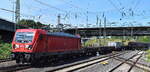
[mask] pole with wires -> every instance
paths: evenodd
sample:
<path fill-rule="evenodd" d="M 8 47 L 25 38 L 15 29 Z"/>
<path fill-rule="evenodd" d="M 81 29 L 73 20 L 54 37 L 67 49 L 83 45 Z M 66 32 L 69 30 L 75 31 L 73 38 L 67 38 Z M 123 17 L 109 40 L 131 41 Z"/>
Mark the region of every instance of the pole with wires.
<path fill-rule="evenodd" d="M 14 30 L 16 30 L 16 25 L 20 20 L 20 0 L 16 0 L 16 4 L 15 15 L 15 22 L 16 24 L 14 26 Z"/>
<path fill-rule="evenodd" d="M 106 43 L 106 17 L 104 17 L 104 29 L 103 33 L 104 39 L 104 46 Z"/>
<path fill-rule="evenodd" d="M 20 0 L 16 0 L 16 4 L 15 17 L 15 21 L 16 23 L 20 21 Z"/>
<path fill-rule="evenodd" d="M 99 46 L 101 46 L 101 18 L 99 21 Z"/>
<path fill-rule="evenodd" d="M 88 12 L 87 10 L 86 22 L 86 27 L 88 28 L 89 27 L 88 20 L 89 22 L 88 16 Z"/>

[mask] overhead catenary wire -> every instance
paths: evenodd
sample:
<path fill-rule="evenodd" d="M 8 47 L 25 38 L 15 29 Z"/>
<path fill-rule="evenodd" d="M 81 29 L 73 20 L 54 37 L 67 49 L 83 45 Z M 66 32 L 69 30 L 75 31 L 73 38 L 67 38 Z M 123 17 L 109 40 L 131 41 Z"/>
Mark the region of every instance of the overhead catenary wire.
<path fill-rule="evenodd" d="M 12 5 L 12 9 L 14 12 L 15 8 L 15 1 L 9 0 Z M 14 20 L 15 15 L 16 14 L 12 13 L 12 20 L 14 23 L 15 18 Z"/>
<path fill-rule="evenodd" d="M 122 14 L 122 11 L 110 0 L 106 0 L 109 2 L 110 2 L 111 5 Z"/>
<path fill-rule="evenodd" d="M 120 0 L 117 0 L 117 2 L 118 2 L 120 6 L 122 6 L 122 2 L 121 4 Z"/>
<path fill-rule="evenodd" d="M 58 0 L 64 2 L 67 4 L 68 4 L 73 7 L 80 9 L 84 10 L 86 10 L 76 5 L 71 3 L 64 0 Z"/>
<path fill-rule="evenodd" d="M 16 13 L 15 11 L 9 10 L 4 8 L 0 8 L 0 10 L 7 11 L 7 12 Z M 22 16 L 35 18 L 35 16 L 24 14 L 21 13 Z"/>
<path fill-rule="evenodd" d="M 58 10 L 61 11 L 65 12 L 65 14 L 64 18 L 61 19 L 65 19 L 69 17 L 68 16 L 70 13 L 71 15 L 75 14 L 77 18 L 78 17 L 81 16 L 81 15 L 83 12 L 74 12 L 68 11 L 68 12 L 64 10 L 51 5 L 47 3 L 43 2 L 39 0 L 33 0 L 41 4 L 46 6 L 47 7 L 53 8 Z M 70 5 L 74 7 L 79 8 L 81 11 L 83 9 L 85 11 L 82 7 L 81 9 L 80 7 L 70 3 L 69 5 Z M 96 14 L 101 12 L 91 12 L 87 11 L 90 13 Z M 40 8 L 40 11 L 37 12 L 41 12 L 42 9 Z M 86 14 L 86 12 L 84 12 L 84 14 L 85 16 Z M 62 13 L 58 13 L 62 15 L 64 14 Z M 40 14 L 43 15 L 43 14 L 44 13 Z M 68 1 L 67 4 L 69 3 Z M 39 7 L 35 7 L 38 8 L 39 8 Z M 65 2 L 66 2 L 67 1 L 65 1 Z M 112 10 L 111 9 L 111 11 L 112 11 Z M 63 1 L 64 1 L 64 0 L 63 0 Z"/>
<path fill-rule="evenodd" d="M 66 15 L 64 18 L 65 19 L 68 15 L 69 12 L 65 10 L 58 8 L 49 4 L 38 0 L 33 0 L 40 4 L 48 7 L 56 10 L 67 14 Z M 59 12 L 59 14 L 60 14 L 60 13 Z"/>
<path fill-rule="evenodd" d="M 66 11 L 64 18 L 61 19 L 65 19 L 68 18 L 68 16 L 69 14 L 75 14 L 78 15 L 81 14 L 81 12 L 71 12 L 71 11 L 69 11 L 68 12 Z M 46 6 L 50 6 L 51 7 L 51 5 L 50 4 L 45 3 L 38 0 L 33 0 L 41 4 Z M 69 5 L 73 6 L 73 7 L 80 8 L 81 11 L 81 8 L 75 5 L 70 3 Z M 60 11 L 60 9 L 55 7 L 55 9 L 59 10 Z M 61 9 L 61 11 L 65 12 L 65 10 L 63 10 Z M 63 15 L 63 13 L 59 13 L 59 14 Z M 67 5 L 69 2 L 67 2 Z M 84 14 L 86 14 L 86 12 Z M 64 0 L 63 0 L 64 1 Z M 66 1 L 65 1 L 66 2 Z M 54 7 L 53 7 L 54 8 Z M 83 8 L 82 9 L 83 9 Z M 85 10 L 84 10 L 85 11 Z M 82 13 L 83 13 L 83 12 Z M 94 12 L 93 12 L 94 13 Z M 96 12 L 95 13 L 96 13 Z"/>
<path fill-rule="evenodd" d="M 42 5 L 44 5 L 50 8 L 52 8 L 62 12 L 65 12 L 64 19 L 68 18 L 69 17 L 68 12 L 66 10 L 63 10 L 63 9 L 53 6 L 50 4 L 45 2 L 45 1 L 42 1 L 42 0 L 33 0 L 37 2 L 38 1 L 38 3 L 42 4 Z M 94 11 L 88 11 L 88 10 L 83 8 L 77 5 L 76 5 L 73 3 L 72 2 L 71 3 L 66 1 L 66 0 L 60 0 L 60 1 L 63 1 L 66 2 L 68 5 L 71 5 L 72 7 L 80 9 L 80 10 L 84 10 L 85 11 L 84 14 L 87 14 L 86 12 L 88 11 L 88 14 L 94 13 L 93 14 L 97 14 L 98 13 L 100 14 L 101 13 L 102 14 L 102 12 L 105 12 L 105 11 L 101 11 L 99 12 L 97 11 L 97 12 L 94 12 Z M 121 9 L 121 7 L 120 7 L 122 3 L 119 0 L 117 0 L 119 2 L 120 5 L 119 6 L 117 6 L 118 5 L 118 2 L 117 5 L 116 4 L 114 4 L 114 2 L 112 0 L 108 0 L 108 1 L 111 1 L 110 3 L 112 2 L 113 4 L 112 5 L 114 5 L 114 8 L 119 11 L 122 14 L 124 13 L 124 10 Z M 72 15 L 74 13 L 74 15 L 76 19 L 78 17 L 79 18 L 79 15 L 81 15 L 81 13 L 83 13 L 83 12 L 71 12 L 70 10 L 69 14 Z M 136 9 L 140 2 L 142 1 L 138 0 L 135 2 L 136 3 L 136 5 L 134 4 Z M 35 17 L 36 16 L 26 15 L 26 14 L 21 14 L 22 16 L 25 16 L 25 17 Z M 112 10 L 108 10 L 108 11 L 112 11 Z M 15 12 L 12 12 L 15 13 Z M 39 1 L 41 1 L 39 2 Z M 132 9 L 132 10 L 134 10 Z M 41 3 L 42 2 L 42 3 Z M 119 8 L 120 7 L 120 8 Z M 7 11 L 7 10 L 6 10 Z M 11 11 L 10 11 L 11 12 Z M 134 11 L 133 11 L 134 12 Z M 43 14 L 42 15 L 43 15 Z"/>
<path fill-rule="evenodd" d="M 52 8 L 59 11 L 64 12 L 66 13 L 67 11 L 56 7 L 44 2 L 37 0 L 33 0 L 41 4 L 50 8 Z"/>
<path fill-rule="evenodd" d="M 118 8 L 112 1 L 113 0 L 108 0 L 113 7 L 117 9 L 115 10 L 118 10 L 121 14 L 122 18 L 120 18 L 121 21 L 123 17 L 124 18 L 126 15 L 127 17 L 127 13 L 126 12 L 128 11 L 125 11 L 125 7 L 122 6 L 122 8 Z M 133 16 L 134 12 L 135 11 L 129 11 L 132 13 L 129 15 Z M 123 4 L 118 0 L 116 1 L 118 1 L 121 6 Z"/>
<path fill-rule="evenodd" d="M 142 0 L 137 0 L 137 2 L 136 2 L 134 7 L 132 8 L 136 10 L 141 1 Z"/>
<path fill-rule="evenodd" d="M 96 15 L 102 13 L 102 12 L 106 12 L 106 11 L 112 11 L 112 10 L 100 11 L 100 12 L 92 12 L 84 9 L 80 7 L 71 3 L 65 1 L 65 0 L 60 0 L 67 3 L 67 4 L 71 5 L 72 7 L 79 8 L 80 10 L 83 10 L 86 11 L 86 12 L 84 12 L 84 15 L 86 15 L 87 13 L 86 13 L 88 11 L 88 13 L 90 13 L 91 14 L 92 13 L 92 14 L 96 14 Z M 52 7 L 52 5 L 42 2 L 38 0 L 33 0 L 41 4 L 49 7 L 50 6 L 50 8 L 54 8 L 60 11 L 63 11 L 64 12 L 64 10 L 61 9 L 61 10 L 60 10 L 60 8 L 55 7 L 54 6 Z M 70 14 L 77 14 L 77 15 L 81 14 L 81 12 L 72 12 L 71 11 L 66 13 L 65 17 L 64 17 L 64 19 L 68 16 L 68 13 Z M 82 12 L 83 13 L 83 12 Z M 62 13 L 61 14 L 62 14 Z"/>
<path fill-rule="evenodd" d="M 64 0 L 58 0 L 64 2 L 69 5 L 75 8 L 82 10 L 86 12 L 88 11 L 90 13 L 95 13 L 90 11 L 89 11 L 86 9 L 80 7 L 76 5 L 71 3 Z"/>
<path fill-rule="evenodd" d="M 80 13 L 84 13 L 86 16 L 88 10 L 89 15 L 90 14 L 97 14 L 95 15 L 105 12 L 110 12 L 116 9 L 107 10 L 101 11 L 89 11 L 88 9 L 84 8 L 81 7 L 72 3 L 68 2 L 64 0 L 58 0 L 64 2 L 72 7 L 79 9 L 85 12 L 69 12 L 71 13 L 75 13 L 73 14 Z"/>

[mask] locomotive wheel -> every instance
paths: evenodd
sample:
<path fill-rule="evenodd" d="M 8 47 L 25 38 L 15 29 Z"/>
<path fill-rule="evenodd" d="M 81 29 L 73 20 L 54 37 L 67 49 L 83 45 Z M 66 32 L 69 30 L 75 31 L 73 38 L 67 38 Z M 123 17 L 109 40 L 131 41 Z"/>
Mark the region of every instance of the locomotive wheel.
<path fill-rule="evenodd" d="M 20 62 L 19 58 L 18 60 L 17 58 L 16 63 L 19 64 Z"/>
<path fill-rule="evenodd" d="M 38 62 L 39 61 L 35 58 L 32 58 L 31 61 L 31 65 L 36 66 Z"/>
<path fill-rule="evenodd" d="M 22 58 L 19 59 L 21 64 L 25 63 L 24 62 L 24 59 Z"/>

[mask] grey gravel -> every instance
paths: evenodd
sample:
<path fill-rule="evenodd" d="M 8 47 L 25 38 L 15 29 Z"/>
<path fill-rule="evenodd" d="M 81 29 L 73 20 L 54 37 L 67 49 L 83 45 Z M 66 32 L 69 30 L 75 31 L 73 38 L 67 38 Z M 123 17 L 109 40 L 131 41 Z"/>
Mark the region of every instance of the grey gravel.
<path fill-rule="evenodd" d="M 88 67 L 75 71 L 76 72 L 107 72 L 112 68 L 121 63 L 121 62 L 114 59 L 110 59 L 105 62 L 108 62 L 108 64 L 104 64 L 106 65 L 99 63 L 98 63 Z M 44 67 L 38 68 L 40 67 L 34 68 L 30 68 L 25 70 L 19 71 L 17 72 L 44 72 L 50 70 L 54 68 L 53 66 L 47 66 L 49 67 Z M 128 51 L 130 52 L 120 56 L 119 57 L 127 58 L 126 59 L 130 57 L 139 51 Z M 0 64 L 0 67 L 5 67 L 6 66 L 13 65 L 16 63 L 14 62 L 9 62 L 11 63 L 6 63 Z M 132 71 L 133 72 L 144 72 L 144 71 L 134 67 Z M 140 62 L 143 60 L 144 61 L 141 57 Z"/>
<path fill-rule="evenodd" d="M 146 65 L 150 67 L 150 62 L 147 62 L 146 59 L 146 53 L 144 53 L 138 62 Z"/>
<path fill-rule="evenodd" d="M 74 72 L 105 72 L 109 71 L 110 68 L 114 67 L 114 65 L 116 65 L 122 62 L 117 61 L 114 59 L 110 59 L 109 61 L 108 59 L 108 64 L 104 65 L 100 63 L 90 66 L 87 68 L 85 68 Z"/>
<path fill-rule="evenodd" d="M 14 61 L 7 61 L 9 62 L 4 62 L 0 63 L 0 69 L 2 67 L 6 67 L 14 65 L 16 65 L 16 62 Z"/>
<path fill-rule="evenodd" d="M 114 59 L 110 59 L 109 58 L 108 63 L 107 65 L 100 64 L 100 63 L 90 66 L 86 68 L 75 71 L 76 72 L 108 72 L 108 71 L 116 66 L 121 63 L 121 62 Z M 127 53 L 123 55 L 119 56 L 120 57 L 126 58 L 126 59 L 137 53 L 139 51 L 133 51 L 128 53 Z M 122 72 L 121 70 L 120 72 Z"/>

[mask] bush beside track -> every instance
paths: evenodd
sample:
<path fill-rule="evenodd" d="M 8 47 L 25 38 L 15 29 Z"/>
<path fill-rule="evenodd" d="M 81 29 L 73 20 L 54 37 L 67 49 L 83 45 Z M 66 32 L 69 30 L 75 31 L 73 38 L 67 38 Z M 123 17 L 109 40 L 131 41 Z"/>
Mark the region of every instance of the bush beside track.
<path fill-rule="evenodd" d="M 11 52 L 10 53 L 11 47 L 11 43 L 5 43 L 1 41 L 0 42 L 0 59 L 5 59 L 9 57 Z"/>
<path fill-rule="evenodd" d="M 146 61 L 150 62 L 150 49 L 146 51 L 147 55 L 146 56 Z"/>

